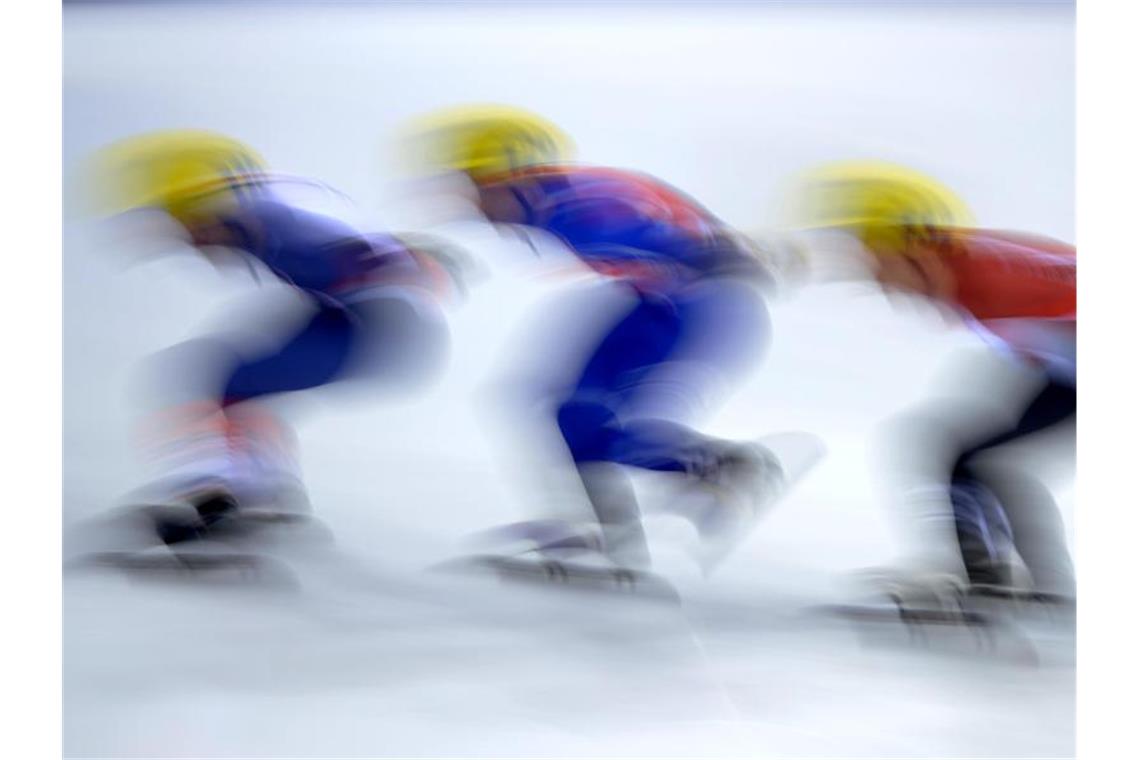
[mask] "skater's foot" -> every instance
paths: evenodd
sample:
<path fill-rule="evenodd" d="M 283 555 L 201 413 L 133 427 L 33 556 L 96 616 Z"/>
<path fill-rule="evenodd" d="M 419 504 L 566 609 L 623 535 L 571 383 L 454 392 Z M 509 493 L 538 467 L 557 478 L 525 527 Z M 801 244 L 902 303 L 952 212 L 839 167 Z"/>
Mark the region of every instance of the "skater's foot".
<path fill-rule="evenodd" d="M 967 576 L 971 585 L 1002 586 L 1013 587 L 1014 568 L 1012 563 L 998 559 L 988 559 L 968 561 L 966 565 Z"/>
<path fill-rule="evenodd" d="M 959 610 L 963 608 L 963 601 L 968 593 L 969 585 L 959 574 L 934 570 L 925 570 L 877 568 L 862 572 L 859 577 L 860 585 L 873 595 L 887 597 L 900 607 L 932 609 Z"/>
<path fill-rule="evenodd" d="M 767 505 L 775 501 L 784 488 L 786 479 L 780 463 L 774 454 L 763 446 L 742 444 L 726 447 L 717 458 L 714 467 L 698 475 L 696 506 L 688 515 L 702 539 L 696 553 L 696 558 L 705 572 L 709 572 L 734 548 L 760 516 Z"/>
<path fill-rule="evenodd" d="M 152 511 L 151 515 L 156 533 L 163 543 L 170 545 L 207 538 L 223 530 L 227 521 L 232 520 L 238 513 L 238 505 L 236 499 L 225 490 L 212 490 L 192 495 L 188 498 L 190 509 L 183 510 L 157 509 Z"/>
<path fill-rule="evenodd" d="M 622 529 L 589 523 L 577 524 L 559 520 L 537 520 L 514 523 L 487 531 L 478 537 L 479 542 L 502 557 L 522 557 L 554 563 L 566 562 L 599 568 L 612 568 L 616 570 L 639 571 L 647 569 L 649 564 L 647 553 L 642 549 L 644 542 L 639 525 L 633 529 L 634 535 L 623 541 Z"/>
<path fill-rule="evenodd" d="M 718 496 L 722 505 L 740 510 L 749 517 L 757 515 L 785 486 L 785 474 L 779 461 L 773 452 L 757 444 L 737 444 L 725 448 L 718 457 L 714 468 L 700 477 L 701 483 L 706 489 Z M 731 510 L 718 510 L 707 516 L 704 527 L 716 531 L 718 518 L 727 515 L 731 521 Z"/>

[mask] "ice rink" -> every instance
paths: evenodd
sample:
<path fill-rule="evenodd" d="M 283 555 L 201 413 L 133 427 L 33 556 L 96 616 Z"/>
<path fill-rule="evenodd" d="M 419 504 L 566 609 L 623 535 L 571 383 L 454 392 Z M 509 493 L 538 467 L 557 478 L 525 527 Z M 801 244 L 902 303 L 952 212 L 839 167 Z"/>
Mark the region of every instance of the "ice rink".
<path fill-rule="evenodd" d="M 833 282 L 789 293 L 771 304 L 774 337 L 763 366 L 710 422 L 709 432 L 743 439 L 783 430 L 811 430 L 826 439 L 830 455 L 709 581 L 665 562 L 686 601 L 680 607 L 612 596 L 557 593 L 423 571 L 456 553 L 470 532 L 547 511 L 544 459 L 507 411 L 522 333 L 539 329 L 551 287 L 520 264 L 526 252 L 476 225 L 443 227 L 485 261 L 491 275 L 453 317 L 451 366 L 438 386 L 400 403 L 334 393 L 293 402 L 310 496 L 338 549 L 292 558 L 300 588 L 290 590 L 132 583 L 114 575 L 70 574 L 65 578 L 65 749 L 68 757 L 1063 757 L 1073 755 L 1074 674 L 1071 641 L 1038 624 L 984 652 L 965 635 L 917 645 L 901 634 L 871 639 L 846 624 L 808 613 L 812 605 L 841 599 L 852 571 L 889 563 L 912 548 L 887 509 L 875 466 L 881 422 L 935 392 L 971 396 L 970 379 L 948 385 L 947 368 L 982 345 L 926 308 L 897 309 L 866 286 Z M 109 141 L 152 128 L 199 127 L 230 133 L 257 147 L 279 170 L 319 178 L 356 198 L 364 215 L 386 229 L 417 229 L 440 222 L 407 196 L 394 137 L 403 121 L 428 109 L 465 101 L 508 101 L 544 114 L 573 134 L 583 160 L 647 171 L 683 189 L 734 225 L 755 230 L 773 223 L 782 184 L 798 169 L 829 158 L 874 157 L 915 165 L 961 191 L 982 224 L 1073 239 L 1074 39 L 1070 7 L 735 6 L 521 7 L 429 5 L 68 6 L 65 11 L 65 530 L 113 507 L 143 477 L 132 442 L 143 363 L 152 353 L 222 323 L 239 326 L 265 309 L 288 309 L 290 295 L 182 256 L 130 267 L 130 250 L 83 216 L 78 166 Z M 1057 473 L 1058 496 L 1071 532 L 1073 506 L 1064 472 Z"/>

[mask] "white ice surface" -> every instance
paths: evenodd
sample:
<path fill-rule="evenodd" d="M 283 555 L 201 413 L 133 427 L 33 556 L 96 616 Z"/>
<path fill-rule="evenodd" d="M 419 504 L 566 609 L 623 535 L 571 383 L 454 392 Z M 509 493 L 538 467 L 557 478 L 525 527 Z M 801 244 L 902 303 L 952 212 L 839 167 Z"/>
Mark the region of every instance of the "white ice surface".
<path fill-rule="evenodd" d="M 679 576 L 691 604 L 683 612 L 507 589 L 480 582 L 424 576 L 421 567 L 448 556 L 468 532 L 527 516 L 542 498 L 505 420 L 489 400 L 521 324 L 532 323 L 546 293 L 510 268 L 511 255 L 494 237 L 474 230 L 463 238 L 498 270 L 457 317 L 450 374 L 425 396 L 400 406 L 332 396 L 297 403 L 305 469 L 315 507 L 357 567 L 303 565 L 300 596 L 131 586 L 117 578 L 69 576 L 65 586 L 65 750 L 72 757 L 564 756 L 1063 757 L 1073 752 L 1073 672 L 1066 652 L 1048 650 L 1043 665 L 863 644 L 849 628 L 799 616 L 804 604 L 837 595 L 844 573 L 889 561 L 907 548 L 882 507 L 869 447 L 880 421 L 926 394 L 954 353 L 977 345 L 922 310 L 905 319 L 883 299 L 851 285 L 824 285 L 772 306 L 775 338 L 764 366 L 708 426 L 711 432 L 747 438 L 786 429 L 812 430 L 827 439 L 830 457 L 707 584 Z M 1073 238 L 1073 44 L 1071 11 L 793 10 L 478 10 L 340 7 L 314 10 L 258 7 L 67 9 L 65 21 L 65 155 L 69 193 L 65 248 L 65 522 L 71 526 L 108 508 L 141 477 L 129 433 L 138 408 L 132 389 L 144 357 L 241 311 L 269 308 L 286 296 L 222 277 L 196 261 L 174 259 L 125 270 L 118 244 L 81 219 L 72 188 L 80 160 L 103 143 L 150 127 L 199 126 L 234 133 L 255 145 L 281 170 L 315 176 L 353 195 L 383 225 L 414 227 L 421 220 L 388 183 L 398 163 L 384 150 L 402 118 L 455 101 L 500 100 L 532 107 L 566 126 L 586 159 L 650 171 L 685 189 L 735 225 L 762 227 L 783 178 L 812 161 L 872 155 L 917 164 L 962 190 L 982 223 Z"/>

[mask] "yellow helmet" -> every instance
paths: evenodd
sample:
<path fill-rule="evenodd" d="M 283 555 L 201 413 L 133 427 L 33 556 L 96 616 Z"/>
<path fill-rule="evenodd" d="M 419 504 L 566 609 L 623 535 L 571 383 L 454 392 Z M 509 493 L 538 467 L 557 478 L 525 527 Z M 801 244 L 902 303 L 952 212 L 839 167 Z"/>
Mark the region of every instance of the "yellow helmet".
<path fill-rule="evenodd" d="M 191 204 L 200 198 L 256 181 L 265 171 L 264 161 L 257 153 L 237 140 L 207 131 L 170 130 L 149 133 L 123 140 L 104 149 L 96 156 L 92 178 L 100 210 L 111 214 L 143 207 L 157 207 L 180 219 Z"/>
<path fill-rule="evenodd" d="M 810 171 L 802 178 L 793 201 L 798 224 L 808 227 L 845 227 L 851 229 L 865 246 L 880 252 L 902 251 L 910 240 L 924 237 L 931 228 L 969 226 L 974 221 L 969 208 L 954 192 L 934 179 L 906 167 L 875 161 L 852 161 L 827 164 Z"/>
<path fill-rule="evenodd" d="M 432 165 L 465 172 L 477 180 L 523 167 L 569 160 L 574 152 L 573 143 L 567 135 L 555 125 L 541 117 L 521 109 L 506 106 L 483 105 L 452 108 L 422 118 L 412 127 L 412 138 L 421 149 L 420 158 Z"/>

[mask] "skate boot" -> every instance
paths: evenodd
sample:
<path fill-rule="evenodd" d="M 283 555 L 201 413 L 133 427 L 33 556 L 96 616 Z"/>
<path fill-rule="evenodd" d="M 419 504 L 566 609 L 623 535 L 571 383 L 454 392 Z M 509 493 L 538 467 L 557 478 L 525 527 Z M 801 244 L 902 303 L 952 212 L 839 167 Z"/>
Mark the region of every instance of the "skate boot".
<path fill-rule="evenodd" d="M 757 444 L 734 444 L 721 449 L 712 468 L 699 474 L 695 491 L 690 491 L 690 497 L 695 497 L 689 516 L 697 530 L 701 540 L 695 556 L 705 574 L 710 573 L 746 536 L 768 506 L 774 502 L 784 490 L 787 482 L 783 468 L 773 452 Z"/>
<path fill-rule="evenodd" d="M 963 614 L 969 589 L 969 583 L 957 573 L 932 566 L 923 568 L 915 567 L 875 568 L 861 572 L 857 577 L 858 584 L 863 592 L 869 593 L 874 597 L 887 599 L 901 611 L 913 610 L 943 611 L 949 614 Z"/>
<path fill-rule="evenodd" d="M 238 513 L 238 502 L 228 491 L 220 486 L 191 495 L 187 498 L 188 508 L 170 507 L 154 507 L 148 511 L 156 534 L 163 543 L 169 546 L 195 540 L 206 539 L 225 531 L 228 524 L 232 524 Z"/>

